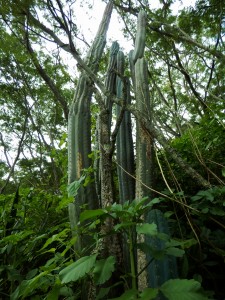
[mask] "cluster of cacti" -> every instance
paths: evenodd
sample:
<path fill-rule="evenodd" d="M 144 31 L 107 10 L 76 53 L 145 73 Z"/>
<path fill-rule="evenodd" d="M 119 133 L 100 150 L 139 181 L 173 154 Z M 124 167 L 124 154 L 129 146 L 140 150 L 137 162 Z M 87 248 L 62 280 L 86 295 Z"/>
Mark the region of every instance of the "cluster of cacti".
<path fill-rule="evenodd" d="M 90 104 L 93 91 L 91 79 L 82 71 L 80 78 L 79 78 L 74 98 L 70 108 L 68 122 L 68 183 L 70 184 L 79 179 L 83 169 L 88 169 L 91 165 L 91 159 L 88 157 L 91 152 L 91 125 Z M 93 72 L 97 72 L 106 42 L 106 36 L 113 6 L 112 1 L 110 1 L 106 7 L 98 32 L 88 53 L 85 62 Z M 71 226 L 78 224 L 80 212 L 80 207 L 86 205 L 86 208 L 93 209 L 98 207 L 98 202 L 94 183 L 90 183 L 85 188 L 81 186 L 75 198 L 75 202 L 69 205 L 69 213 Z M 85 241 L 80 240 L 78 244 L 80 249 L 85 246 Z"/>
<path fill-rule="evenodd" d="M 130 113 L 123 108 L 131 103 L 130 88 L 130 83 L 128 78 L 124 76 L 125 61 L 123 52 L 119 51 L 118 43 L 114 42 L 111 48 L 105 83 L 105 87 L 109 95 L 100 101 L 100 111 L 96 125 L 96 153 L 100 158 L 95 162 L 96 172 L 95 184 L 91 181 L 85 188 L 81 187 L 76 195 L 75 202 L 70 205 L 69 211 L 71 226 L 75 226 L 79 222 L 80 207 L 84 205 L 89 209 L 98 208 L 100 199 L 103 207 L 114 202 L 115 196 L 113 184 L 112 159 L 114 151 L 114 144 L 116 135 L 116 152 L 120 202 L 124 204 L 125 200 L 140 199 L 147 195 L 151 197 L 151 192 L 146 186 L 151 188 L 153 184 L 153 144 L 146 135 L 145 131 L 139 122 L 136 123 L 136 174 L 135 174 L 134 153 L 131 117 Z M 74 99 L 69 111 L 68 134 L 69 184 L 79 179 L 83 169 L 87 169 L 91 164 L 89 156 L 91 152 L 91 125 L 90 104 L 93 91 L 91 80 L 83 70 L 79 79 Z M 138 25 L 134 51 L 130 51 L 130 65 L 136 103 L 136 107 L 140 114 L 145 116 L 151 124 L 152 120 L 152 107 L 149 93 L 147 64 L 144 58 L 146 13 L 141 10 L 138 16 Z M 112 9 L 112 1 L 107 6 L 97 35 L 85 61 L 93 72 L 97 71 L 105 43 L 105 38 Z M 170 278 L 170 262 L 166 256 L 161 262 L 156 261 L 147 268 L 150 286 L 156 286 L 156 278 L 160 284 Z M 168 225 L 160 212 L 152 210 L 147 217 L 147 222 L 156 222 L 160 231 L 168 233 Z M 116 235 L 111 238 L 107 233 L 112 229 L 113 221 L 108 218 L 105 223 L 106 236 L 105 241 L 106 248 L 111 246 L 112 255 L 116 254 L 113 249 L 117 247 Z M 116 106 L 116 123 L 114 132 L 111 132 L 112 124 L 112 104 L 111 97 L 112 93 L 121 99 L 125 106 Z M 124 247 L 123 251 L 125 264 L 129 265 L 125 253 L 128 249 Z M 79 240 L 79 248 L 85 247 L 85 241 Z M 160 240 L 156 240 L 157 246 L 160 250 Z M 146 243 L 153 243 L 152 239 L 146 239 Z M 134 173 L 137 179 L 135 187 Z M 152 258 L 147 255 L 148 260 Z"/>

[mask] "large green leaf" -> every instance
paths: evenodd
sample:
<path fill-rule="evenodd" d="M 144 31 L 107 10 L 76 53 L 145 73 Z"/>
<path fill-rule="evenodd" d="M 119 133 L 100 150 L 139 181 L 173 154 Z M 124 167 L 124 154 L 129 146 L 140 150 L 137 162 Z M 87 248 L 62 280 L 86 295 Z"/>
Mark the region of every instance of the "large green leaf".
<path fill-rule="evenodd" d="M 140 293 L 140 298 L 143 300 L 151 300 L 156 299 L 156 298 L 158 294 L 158 289 L 154 288 L 146 288 L 146 290 L 145 288 L 141 294 Z"/>
<path fill-rule="evenodd" d="M 47 246 L 56 241 L 61 241 L 63 237 L 67 237 L 66 236 L 70 230 L 71 229 L 66 228 L 65 229 L 56 234 L 53 235 L 49 238 L 47 240 L 43 246 L 39 251 L 40 252 L 47 247 Z"/>
<path fill-rule="evenodd" d="M 171 279 L 163 284 L 160 289 L 163 294 L 170 300 L 181 300 L 179 299 L 186 300 L 204 300 L 208 299 L 201 291 L 201 284 L 198 282 L 192 279 L 193 280 L 181 279 Z"/>
<path fill-rule="evenodd" d="M 153 236 L 157 235 L 158 231 L 157 233 L 157 225 L 155 223 L 147 224 L 149 223 L 145 223 L 143 224 L 137 225 L 136 230 L 138 234 L 144 234 Z"/>
<path fill-rule="evenodd" d="M 174 247 L 169 247 L 171 248 L 167 248 L 166 251 L 167 254 L 170 255 L 177 257 L 182 257 L 184 255 L 185 251 L 181 249 Z"/>
<path fill-rule="evenodd" d="M 107 213 L 107 211 L 103 209 L 97 209 L 93 210 L 87 210 L 83 211 L 80 215 L 80 221 L 82 222 L 88 219 L 90 219 L 98 217 Z"/>
<path fill-rule="evenodd" d="M 79 180 L 73 182 L 69 184 L 67 188 L 69 198 L 70 197 L 75 197 L 77 195 L 78 191 L 82 184 L 85 179 L 85 176 L 84 175 L 80 177 Z"/>
<path fill-rule="evenodd" d="M 42 272 L 33 278 L 29 280 L 23 280 L 21 283 L 13 293 L 11 294 L 10 299 L 13 300 L 19 299 L 22 295 L 23 299 L 33 293 L 35 289 L 36 289 L 42 285 L 43 284 L 48 283 L 49 285 L 49 280 L 47 277 L 47 276 L 49 272 L 48 270 L 43 272 Z"/>
<path fill-rule="evenodd" d="M 95 255 L 87 256 L 83 257 L 68 266 L 59 272 L 59 277 L 62 283 L 67 283 L 72 281 L 76 281 L 79 279 L 83 277 L 94 267 L 97 255 L 98 254 L 93 254 Z"/>
<path fill-rule="evenodd" d="M 95 282 L 98 284 L 102 284 L 108 280 L 111 276 L 112 273 L 115 269 L 115 263 L 116 261 L 114 256 L 110 256 L 106 259 L 103 259 L 96 262 L 95 267 L 93 272 L 95 277 Z"/>

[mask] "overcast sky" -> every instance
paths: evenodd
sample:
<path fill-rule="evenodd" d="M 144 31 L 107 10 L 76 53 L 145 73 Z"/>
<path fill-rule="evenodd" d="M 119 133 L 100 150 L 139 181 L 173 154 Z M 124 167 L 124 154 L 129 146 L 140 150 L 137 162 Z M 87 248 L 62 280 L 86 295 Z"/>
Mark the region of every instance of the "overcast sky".
<path fill-rule="evenodd" d="M 92 9 L 88 9 L 87 5 L 84 5 L 81 10 L 78 4 L 75 8 L 76 15 L 78 24 L 78 28 L 82 31 L 85 37 L 88 41 L 92 40 L 98 28 L 103 12 L 105 8 L 105 4 L 100 0 L 93 0 L 90 2 L 94 4 Z M 107 37 L 108 37 L 108 41 L 112 41 L 117 40 L 122 48 L 127 52 L 132 49 L 132 41 L 127 41 L 123 36 L 121 28 L 123 27 L 123 23 L 118 16 L 114 9 L 112 16 Z M 190 6 L 194 6 L 195 0 L 178 0 L 177 3 L 172 5 L 172 8 L 175 14 L 184 7 Z M 153 9 L 159 7 L 159 0 L 149 0 L 149 6 Z"/>

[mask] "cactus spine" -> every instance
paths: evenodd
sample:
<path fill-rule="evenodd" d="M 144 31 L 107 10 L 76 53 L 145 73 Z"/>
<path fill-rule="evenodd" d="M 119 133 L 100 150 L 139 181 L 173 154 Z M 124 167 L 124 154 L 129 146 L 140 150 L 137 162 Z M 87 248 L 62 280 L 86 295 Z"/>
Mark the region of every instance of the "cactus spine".
<path fill-rule="evenodd" d="M 84 168 L 88 168 L 91 164 L 90 158 L 88 156 L 91 152 L 91 124 L 90 105 L 92 93 L 92 85 L 91 80 L 83 70 L 79 79 L 74 98 L 70 108 L 68 122 L 68 183 L 70 184 L 79 179 Z M 106 42 L 106 36 L 113 6 L 112 0 L 107 5 L 97 34 L 86 58 L 86 63 L 93 72 L 97 72 L 99 64 Z M 85 204 L 90 209 L 98 208 L 98 203 L 94 184 L 90 183 L 87 187 L 81 187 L 76 197 L 75 202 L 70 204 L 69 208 L 69 212 L 71 227 L 78 223 L 80 212 L 80 207 Z M 78 250 L 83 249 L 88 243 L 88 241 L 84 241 L 80 238 L 78 245 Z"/>

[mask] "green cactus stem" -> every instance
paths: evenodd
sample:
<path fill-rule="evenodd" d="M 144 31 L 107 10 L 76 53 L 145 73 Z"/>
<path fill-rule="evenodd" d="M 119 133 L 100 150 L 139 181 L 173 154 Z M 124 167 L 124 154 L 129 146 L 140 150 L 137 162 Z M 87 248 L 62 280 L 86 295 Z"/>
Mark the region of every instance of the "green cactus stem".
<path fill-rule="evenodd" d="M 92 94 L 92 83 L 90 79 L 83 70 L 78 82 L 74 98 L 70 108 L 68 122 L 68 184 L 72 183 L 80 178 L 83 169 L 89 168 L 91 164 L 91 160 L 88 156 L 91 152 L 91 123 L 90 106 Z M 106 36 L 113 6 L 112 0 L 107 5 L 105 10 L 103 16 L 99 29 L 95 38 L 93 44 L 88 53 L 85 61 L 88 66 L 93 72 L 97 72 L 106 41 Z M 81 209 L 82 206 L 86 205 L 86 208 L 93 209 L 99 207 L 94 183 L 90 183 L 85 187 L 80 188 L 74 202 L 70 204 L 69 209 L 70 222 L 72 227 L 78 223 Z M 80 251 L 88 245 L 88 241 L 82 240 L 80 236 L 78 251 L 79 249 Z"/>
<path fill-rule="evenodd" d="M 136 184 L 136 198 L 140 199 L 147 195 L 151 196 L 150 190 L 145 187 L 146 186 L 151 187 L 152 183 L 152 150 L 152 146 L 149 142 L 149 138 L 146 138 L 146 134 L 138 121 L 136 127 L 136 163 L 136 175 L 137 179 Z M 135 85 L 136 107 L 140 112 L 140 113 L 146 116 L 151 123 L 151 114 L 150 97 L 148 87 L 148 83 L 147 64 L 144 58 L 140 58 L 142 59 L 138 59 L 135 65 Z"/>
<path fill-rule="evenodd" d="M 110 54 L 108 66 L 106 75 L 105 86 L 107 90 L 110 94 L 115 94 L 116 92 L 116 74 L 117 54 L 119 50 L 119 45 L 117 41 L 113 42 L 110 50 Z M 109 115 L 108 126 L 109 124 L 109 132 L 111 128 L 112 110 L 112 103 L 110 95 L 109 97 L 105 97 L 105 106 L 108 111 Z"/>
<path fill-rule="evenodd" d="M 146 14 L 144 10 L 141 10 L 138 15 L 137 26 L 137 31 L 135 41 L 135 46 L 133 54 L 133 60 L 134 64 L 135 64 L 138 58 L 142 58 L 144 56 L 144 52 L 146 35 Z"/>
<path fill-rule="evenodd" d="M 135 69 L 134 65 L 133 56 L 134 50 L 131 50 L 129 53 L 129 65 L 131 73 L 131 78 L 134 89 L 135 91 Z"/>
<path fill-rule="evenodd" d="M 154 258 L 149 254 L 146 255 L 148 262 L 152 262 L 147 266 L 147 278 L 149 287 L 156 288 L 160 287 L 164 282 L 170 279 L 174 279 L 178 277 L 177 265 L 176 258 L 173 256 L 166 255 L 163 259 L 158 260 Z M 160 210 L 156 209 L 152 209 L 147 216 L 147 221 L 150 223 L 154 222 L 157 226 L 158 232 L 170 235 L 168 223 L 163 214 Z M 156 237 L 146 236 L 145 240 L 148 245 L 156 251 L 164 250 L 165 246 L 165 242 L 160 239 Z"/>
<path fill-rule="evenodd" d="M 135 182 L 133 177 L 135 172 L 134 161 L 133 142 L 132 131 L 131 116 L 129 112 L 125 111 L 123 115 L 123 119 L 120 125 L 116 140 L 117 152 L 116 151 L 118 166 L 118 172 L 119 188 L 120 200 L 122 204 L 127 200 L 132 200 L 135 196 Z M 125 61 L 123 52 L 120 51 L 117 56 L 117 71 L 119 75 L 117 75 L 116 86 L 117 94 L 116 92 L 118 98 L 122 98 L 126 104 L 131 104 L 130 89 L 130 84 L 128 79 L 124 77 L 124 67 Z M 116 111 L 117 119 L 120 117 L 121 111 L 121 107 L 117 105 Z M 126 92 L 123 91 L 126 89 Z"/>
<path fill-rule="evenodd" d="M 133 142 L 132 131 L 131 116 L 129 112 L 124 110 L 117 104 L 116 109 L 117 122 L 119 122 L 122 116 L 122 120 L 117 134 L 116 141 L 116 156 L 118 165 L 117 170 L 119 186 L 119 201 L 123 204 L 127 200 L 133 200 L 135 196 L 135 182 L 134 178 L 135 170 L 134 161 Z M 125 60 L 123 52 L 119 51 L 117 55 L 117 72 L 118 74 L 116 80 L 116 96 L 122 99 L 127 104 L 131 104 L 130 89 L 130 83 L 128 78 L 124 77 L 124 72 Z M 133 249 L 129 249 L 129 246 L 127 242 L 129 238 L 135 241 L 135 236 L 128 237 L 125 232 L 122 236 L 122 244 L 123 252 L 124 270 L 125 274 L 131 274 L 131 255 L 136 257 L 136 251 Z M 128 280 L 128 284 L 132 287 L 132 280 Z M 130 253 L 130 251 L 135 252 L 135 253 Z"/>
<path fill-rule="evenodd" d="M 110 97 L 105 97 L 105 107 L 101 109 L 99 117 L 99 128 L 100 160 L 101 187 L 101 198 L 103 206 L 106 206 L 114 202 L 113 184 L 112 171 L 112 151 L 110 139 L 111 129 L 112 104 Z M 117 42 L 113 42 L 110 52 L 109 63 L 106 76 L 105 85 L 106 89 L 111 93 L 115 93 L 116 87 L 116 65 L 117 59 L 116 61 L 117 54 L 119 50 L 119 45 Z"/>

